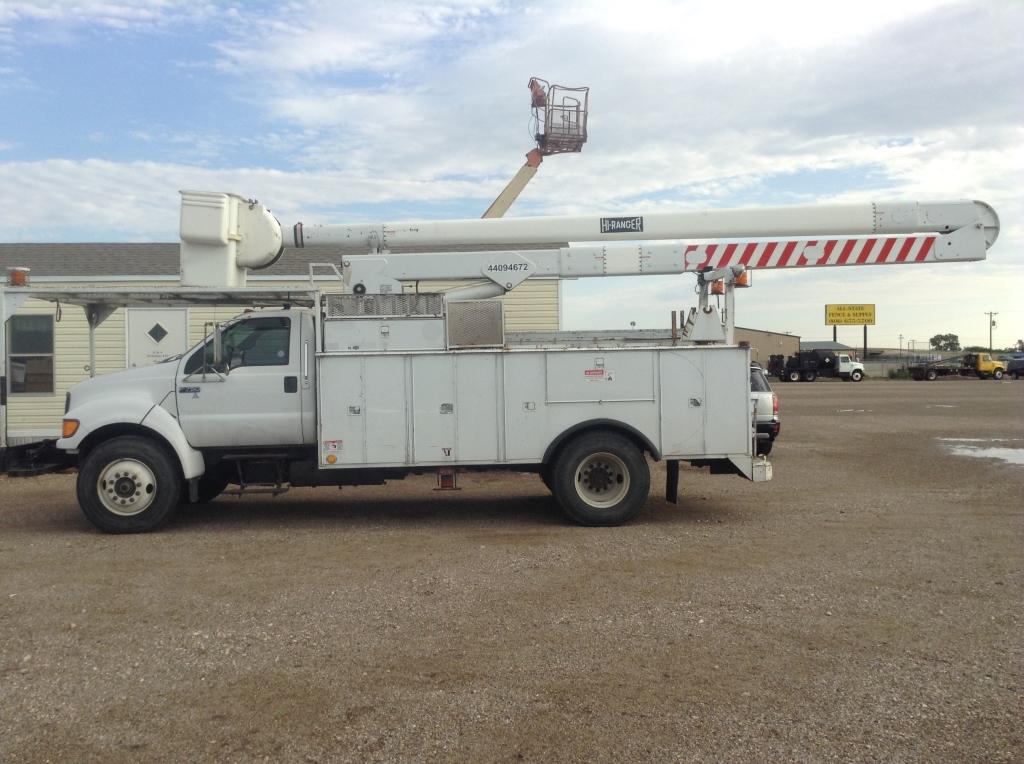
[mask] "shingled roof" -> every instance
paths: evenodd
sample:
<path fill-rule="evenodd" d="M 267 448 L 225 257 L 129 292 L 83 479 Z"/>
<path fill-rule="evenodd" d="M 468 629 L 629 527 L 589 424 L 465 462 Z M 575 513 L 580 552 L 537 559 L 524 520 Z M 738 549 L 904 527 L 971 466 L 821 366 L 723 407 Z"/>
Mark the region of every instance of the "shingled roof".
<path fill-rule="evenodd" d="M 113 280 L 120 276 L 179 276 L 179 243 L 0 243 L 0 279 L 10 267 L 28 267 L 34 277 L 109 277 Z M 254 271 L 253 275 L 288 276 L 308 276 L 310 263 L 332 262 L 338 265 L 344 256 L 368 254 L 365 249 L 356 247 L 316 248 L 287 248 L 278 262 L 266 269 Z M 528 245 L 466 245 L 443 247 L 394 247 L 393 252 L 483 251 L 552 249 L 569 246 L 564 242 Z"/>

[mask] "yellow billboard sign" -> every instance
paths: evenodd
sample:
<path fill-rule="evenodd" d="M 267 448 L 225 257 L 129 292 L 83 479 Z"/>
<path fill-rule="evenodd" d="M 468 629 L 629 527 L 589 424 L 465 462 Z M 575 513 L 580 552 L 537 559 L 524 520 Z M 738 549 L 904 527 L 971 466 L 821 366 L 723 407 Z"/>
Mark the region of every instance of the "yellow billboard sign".
<path fill-rule="evenodd" d="M 825 325 L 875 325 L 875 304 L 825 304 Z"/>

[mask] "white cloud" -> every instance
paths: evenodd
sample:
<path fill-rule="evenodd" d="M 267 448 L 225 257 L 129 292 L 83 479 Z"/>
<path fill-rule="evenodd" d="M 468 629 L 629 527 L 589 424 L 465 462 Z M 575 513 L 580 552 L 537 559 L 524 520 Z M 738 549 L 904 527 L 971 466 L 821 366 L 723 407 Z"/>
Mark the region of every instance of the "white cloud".
<path fill-rule="evenodd" d="M 216 3 L 186 0 L 77 0 L 71 4 L 63 0 L 6 0 L 0 7 L 0 29 L 31 22 L 51 25 L 64 28 L 83 25 L 96 25 L 120 30 L 135 29 L 146 29 L 184 21 L 193 21 L 211 17 L 216 11 Z"/>
<path fill-rule="evenodd" d="M 380 72 L 411 71 L 435 53 L 424 46 L 437 39 L 468 39 L 486 32 L 485 23 L 502 13 L 502 3 L 470 0 L 453 0 L 437 5 L 405 0 L 385 0 L 374 4 L 357 3 L 311 2 L 264 14 L 247 8 L 244 25 L 235 26 L 233 38 L 217 45 L 224 57 L 224 65 L 249 73 L 256 67 L 276 73 L 311 74 L 368 71 Z"/>

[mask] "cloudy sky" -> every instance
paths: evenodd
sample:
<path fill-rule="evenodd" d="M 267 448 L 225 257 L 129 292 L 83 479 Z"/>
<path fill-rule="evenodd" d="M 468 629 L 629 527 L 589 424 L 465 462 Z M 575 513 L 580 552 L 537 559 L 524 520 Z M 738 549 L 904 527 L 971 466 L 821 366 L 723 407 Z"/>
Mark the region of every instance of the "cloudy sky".
<path fill-rule="evenodd" d="M 923 343 L 935 333 L 956 332 L 964 343 L 988 344 L 988 311 L 998 311 L 995 344 L 1002 347 L 1024 338 L 1022 179 L 1024 168 L 1024 3 L 1017 0 L 804 2 L 461 2 L 203 2 L 199 0 L 0 1 L 0 242 L 167 241 L 176 239 L 179 188 L 227 190 L 262 199 L 283 222 L 478 217 L 522 163 L 531 146 L 527 81 L 532 74 L 560 84 L 591 86 L 590 140 L 582 154 L 549 158 L 508 215 L 628 213 L 670 209 L 891 199 L 981 198 L 996 207 L 1002 220 L 1001 236 L 983 263 L 760 272 L 738 300 L 739 324 L 830 339 L 821 308 L 826 302 L 876 303 L 878 316 L 870 344 Z M 565 328 L 666 327 L 669 310 L 693 304 L 693 276 L 579 280 L 565 283 Z M 859 344 L 860 328 L 840 328 L 840 340 Z"/>

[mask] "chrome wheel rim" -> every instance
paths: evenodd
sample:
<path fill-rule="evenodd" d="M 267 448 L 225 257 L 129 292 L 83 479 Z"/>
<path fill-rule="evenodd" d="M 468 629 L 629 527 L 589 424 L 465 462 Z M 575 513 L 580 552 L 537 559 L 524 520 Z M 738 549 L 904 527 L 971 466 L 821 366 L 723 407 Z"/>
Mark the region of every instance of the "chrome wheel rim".
<path fill-rule="evenodd" d="M 145 511 L 155 499 L 157 486 L 155 475 L 147 465 L 135 459 L 121 459 L 107 465 L 101 472 L 97 482 L 97 494 L 105 509 L 117 515 L 127 517 L 137 515 Z"/>
<path fill-rule="evenodd" d="M 621 502 L 629 490 L 630 478 L 628 469 L 623 461 L 616 455 L 606 452 L 599 452 L 588 456 L 580 463 L 575 473 L 575 484 L 578 496 L 589 506 L 601 509 L 611 508 Z"/>

